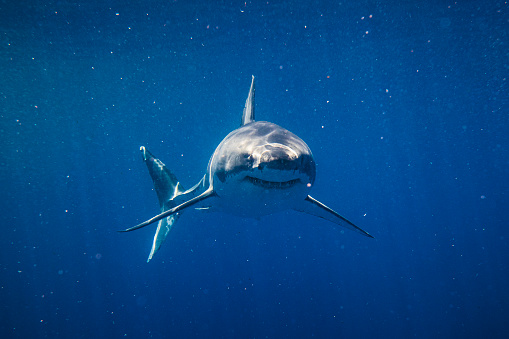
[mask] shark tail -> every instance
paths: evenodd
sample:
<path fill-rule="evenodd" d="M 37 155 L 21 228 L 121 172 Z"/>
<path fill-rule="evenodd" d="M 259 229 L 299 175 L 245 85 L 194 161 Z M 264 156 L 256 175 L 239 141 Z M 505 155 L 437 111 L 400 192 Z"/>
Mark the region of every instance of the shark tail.
<path fill-rule="evenodd" d="M 157 158 L 142 145 L 140 148 L 143 158 L 153 182 L 154 186 L 160 205 L 160 209 L 161 213 L 175 207 L 174 198 L 184 193 L 184 189 L 178 181 L 175 175 L 168 169 L 164 163 Z M 152 247 L 147 262 L 148 262 L 152 259 L 154 254 L 158 251 L 179 216 L 179 212 L 159 220 L 156 232 L 154 236 Z"/>
<path fill-rule="evenodd" d="M 148 169 L 150 175 L 154 184 L 154 186 L 160 205 L 162 210 L 168 202 L 168 201 L 181 194 L 185 191 L 175 176 L 166 166 L 162 161 L 157 158 L 142 145 L 139 150 L 142 152 L 143 159 Z"/>

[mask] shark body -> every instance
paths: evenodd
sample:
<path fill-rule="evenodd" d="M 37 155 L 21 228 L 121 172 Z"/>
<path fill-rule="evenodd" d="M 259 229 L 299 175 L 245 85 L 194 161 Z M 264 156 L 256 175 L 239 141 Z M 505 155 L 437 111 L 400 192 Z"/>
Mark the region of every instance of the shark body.
<path fill-rule="evenodd" d="M 246 217 L 257 217 L 291 209 L 313 215 L 327 220 L 368 237 L 373 237 L 333 210 L 309 195 L 315 180 L 316 167 L 312 153 L 307 144 L 295 134 L 273 123 L 254 120 L 254 110 L 255 88 L 253 75 L 242 118 L 241 127 L 228 134 L 218 146 L 210 159 L 206 173 L 196 185 L 186 191 L 171 171 L 158 159 L 143 146 L 140 149 L 154 184 L 160 205 L 160 214 L 136 226 L 120 231 L 127 232 L 139 229 L 155 222 L 159 222 L 147 262 L 151 260 L 184 210 L 190 208 L 213 211 L 225 212 Z"/>

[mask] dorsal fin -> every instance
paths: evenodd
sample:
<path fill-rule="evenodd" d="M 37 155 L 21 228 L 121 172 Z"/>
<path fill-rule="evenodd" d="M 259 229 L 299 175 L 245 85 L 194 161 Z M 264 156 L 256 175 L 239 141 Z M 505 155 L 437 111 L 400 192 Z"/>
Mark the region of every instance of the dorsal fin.
<path fill-rule="evenodd" d="M 254 82 L 255 78 L 253 74 L 251 84 L 248 96 L 246 100 L 245 107 L 243 113 L 241 125 L 242 126 L 255 120 L 255 84 Z"/>

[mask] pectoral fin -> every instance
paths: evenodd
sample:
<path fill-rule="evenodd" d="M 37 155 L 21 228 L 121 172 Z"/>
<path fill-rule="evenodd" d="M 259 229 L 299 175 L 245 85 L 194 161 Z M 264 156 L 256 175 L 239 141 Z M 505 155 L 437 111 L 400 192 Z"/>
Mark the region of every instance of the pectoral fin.
<path fill-rule="evenodd" d="M 369 233 L 363 230 L 345 218 L 340 215 L 335 211 L 325 205 L 317 200 L 308 195 L 302 203 L 298 206 L 292 209 L 302 212 L 319 217 L 356 232 L 368 237 L 373 238 Z"/>
<path fill-rule="evenodd" d="M 148 220 L 130 228 L 123 230 L 119 230 L 119 232 L 128 232 L 136 230 L 144 227 L 162 219 L 169 216 L 181 211 L 188 207 L 192 206 L 201 202 L 206 199 L 217 196 L 216 195 L 212 187 L 210 187 L 205 191 L 201 194 L 177 206 L 172 208 L 149 219 Z"/>

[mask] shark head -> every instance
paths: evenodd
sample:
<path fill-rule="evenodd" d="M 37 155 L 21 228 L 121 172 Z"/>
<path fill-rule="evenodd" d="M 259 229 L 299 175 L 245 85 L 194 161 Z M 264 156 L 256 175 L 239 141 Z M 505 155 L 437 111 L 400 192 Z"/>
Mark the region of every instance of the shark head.
<path fill-rule="evenodd" d="M 208 172 L 216 194 L 224 200 L 231 208 L 233 213 L 244 215 L 250 215 L 254 210 L 258 214 L 270 214 L 287 204 L 291 205 L 295 199 L 301 200 L 306 197 L 314 183 L 316 171 L 316 166 L 311 151 L 305 142 L 293 133 L 273 123 L 261 121 L 257 122 L 253 121 L 230 133 L 218 146 L 211 159 Z M 229 199 L 230 195 L 235 198 Z"/>

